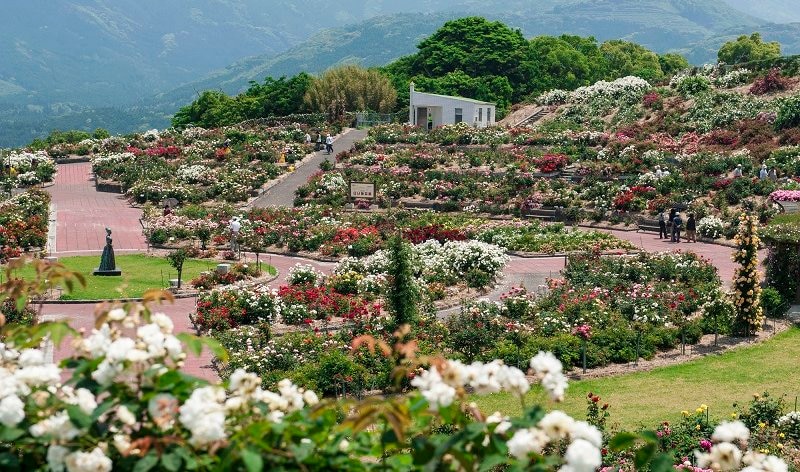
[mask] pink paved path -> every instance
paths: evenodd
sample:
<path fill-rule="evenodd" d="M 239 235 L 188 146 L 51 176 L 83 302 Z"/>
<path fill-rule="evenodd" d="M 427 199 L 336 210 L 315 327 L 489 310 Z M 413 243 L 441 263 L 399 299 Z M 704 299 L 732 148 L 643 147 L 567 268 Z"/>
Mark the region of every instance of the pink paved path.
<path fill-rule="evenodd" d="M 101 251 L 105 245 L 105 227 L 111 227 L 114 247 L 116 251 L 141 250 L 147 249 L 138 219 L 142 216 L 140 210 L 130 206 L 124 196 L 112 193 L 96 192 L 90 163 L 59 164 L 55 184 L 47 189 L 56 208 L 56 247 L 50 250 L 59 255 L 67 255 L 78 251 L 95 250 Z"/>

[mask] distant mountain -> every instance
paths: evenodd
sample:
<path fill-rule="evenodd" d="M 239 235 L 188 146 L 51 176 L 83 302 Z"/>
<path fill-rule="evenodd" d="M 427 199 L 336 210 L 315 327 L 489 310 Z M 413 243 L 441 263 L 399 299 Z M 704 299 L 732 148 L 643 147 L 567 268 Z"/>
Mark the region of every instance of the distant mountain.
<path fill-rule="evenodd" d="M 723 0 L 730 6 L 741 11 L 770 22 L 781 23 L 800 22 L 800 5 L 797 0 Z"/>
<path fill-rule="evenodd" d="M 732 28 L 757 28 L 761 21 L 732 9 L 720 1 L 693 0 L 552 0 L 533 5 L 530 1 L 485 0 L 481 2 L 468 2 L 458 11 L 424 14 L 399 14 L 372 19 L 356 24 L 323 32 L 281 54 L 256 56 L 240 61 L 199 81 L 192 82 L 156 97 L 156 102 L 163 107 L 179 107 L 191 101 L 200 90 L 219 89 L 229 93 L 237 93 L 245 89 L 251 80 L 261 81 L 268 76 L 293 75 L 302 71 L 318 73 L 332 66 L 347 62 L 359 63 L 365 66 L 383 65 L 403 55 L 414 53 L 420 40 L 440 27 L 444 22 L 470 14 L 478 14 L 520 29 L 528 37 L 545 34 L 559 35 L 564 33 L 598 37 L 599 41 L 621 38 L 637 42 L 659 52 L 665 52 L 698 42 Z"/>
<path fill-rule="evenodd" d="M 416 0 L 397 2 L 374 0 L 168 0 L 26 0 L 3 3 L 3 26 L 0 31 L 0 97 L 13 102 L 42 104 L 57 101 L 75 102 L 85 105 L 123 104 L 190 81 L 247 56 L 279 53 L 303 41 L 320 30 L 361 21 L 378 15 L 409 11 L 431 11 L 456 4 L 455 0 L 445 0 L 433 8 L 430 1 Z"/>

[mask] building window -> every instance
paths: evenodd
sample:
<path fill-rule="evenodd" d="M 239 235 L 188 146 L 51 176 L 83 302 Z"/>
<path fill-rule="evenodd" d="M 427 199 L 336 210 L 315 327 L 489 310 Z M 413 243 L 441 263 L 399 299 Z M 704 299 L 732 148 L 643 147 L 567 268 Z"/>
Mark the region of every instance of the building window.
<path fill-rule="evenodd" d="M 454 123 L 459 123 L 463 122 L 463 108 L 455 108 L 455 116 Z"/>
<path fill-rule="evenodd" d="M 487 108 L 487 123 L 491 123 L 491 108 Z"/>
<path fill-rule="evenodd" d="M 478 121 L 481 122 L 483 121 L 483 108 L 478 108 Z"/>

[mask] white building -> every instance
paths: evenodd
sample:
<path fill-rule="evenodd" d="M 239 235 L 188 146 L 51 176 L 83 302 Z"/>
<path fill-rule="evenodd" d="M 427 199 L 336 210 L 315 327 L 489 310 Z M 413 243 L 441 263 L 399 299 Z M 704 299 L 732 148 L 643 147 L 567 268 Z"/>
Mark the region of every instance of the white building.
<path fill-rule="evenodd" d="M 465 98 L 419 92 L 415 91 L 413 81 L 410 85 L 409 124 L 429 129 L 442 125 L 464 122 L 480 128 L 494 125 L 496 116 L 496 104 Z"/>

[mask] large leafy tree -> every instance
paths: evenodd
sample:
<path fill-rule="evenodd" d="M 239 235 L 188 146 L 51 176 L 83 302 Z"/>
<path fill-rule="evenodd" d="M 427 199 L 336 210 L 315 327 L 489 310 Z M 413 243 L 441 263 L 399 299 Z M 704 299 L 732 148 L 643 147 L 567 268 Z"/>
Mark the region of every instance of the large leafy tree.
<path fill-rule="evenodd" d="M 304 97 L 313 79 L 309 74 L 301 73 L 289 79 L 283 77 L 276 79 L 269 77 L 261 84 L 251 80 L 249 89 L 236 97 L 231 97 L 220 91 L 205 91 L 192 103 L 180 109 L 175 115 L 172 121 L 173 126 L 178 127 L 193 125 L 210 128 L 234 124 L 249 119 L 273 116 L 283 116 L 304 111 Z"/>
<path fill-rule="evenodd" d="M 347 65 L 328 70 L 319 77 L 314 79 L 305 95 L 305 102 L 312 110 L 326 112 L 336 101 L 343 101 L 347 111 L 369 111 L 389 112 L 393 111 L 396 103 L 397 93 L 388 78 L 376 70 L 367 69 L 354 65 Z"/>
<path fill-rule="evenodd" d="M 604 43 L 599 47 L 606 60 L 607 66 L 607 70 L 606 79 L 613 79 L 630 75 L 634 75 L 649 80 L 657 80 L 663 78 L 664 74 L 661 67 L 658 55 L 642 46 L 638 44 L 621 40 L 612 40 Z"/>
<path fill-rule="evenodd" d="M 727 42 L 722 46 L 718 52 L 718 57 L 719 61 L 727 64 L 737 64 L 755 62 L 765 62 L 780 57 L 781 53 L 781 45 L 777 42 L 771 42 L 767 43 L 762 40 L 760 33 L 756 32 L 748 36 L 744 35 L 740 36 L 735 40 Z M 751 68 L 758 68 L 759 64 L 753 64 Z"/>
<path fill-rule="evenodd" d="M 524 55 L 524 50 L 527 42 L 520 31 L 512 29 L 500 22 L 491 22 L 481 17 L 467 17 L 446 22 L 441 28 L 418 45 L 419 50 L 414 59 L 412 72 L 416 75 L 421 74 L 431 77 L 439 77 L 459 70 L 472 77 L 492 75 L 508 77 L 512 84 L 517 84 L 521 78 L 518 73 L 518 66 Z"/>
<path fill-rule="evenodd" d="M 605 66 L 604 59 L 594 38 L 585 38 L 564 35 L 560 37 L 546 36 L 539 36 L 532 39 L 528 45 L 526 58 L 521 65 L 524 75 L 529 78 L 518 92 L 519 95 L 526 95 L 556 88 L 563 89 L 573 89 L 584 85 L 588 85 L 601 77 Z"/>

